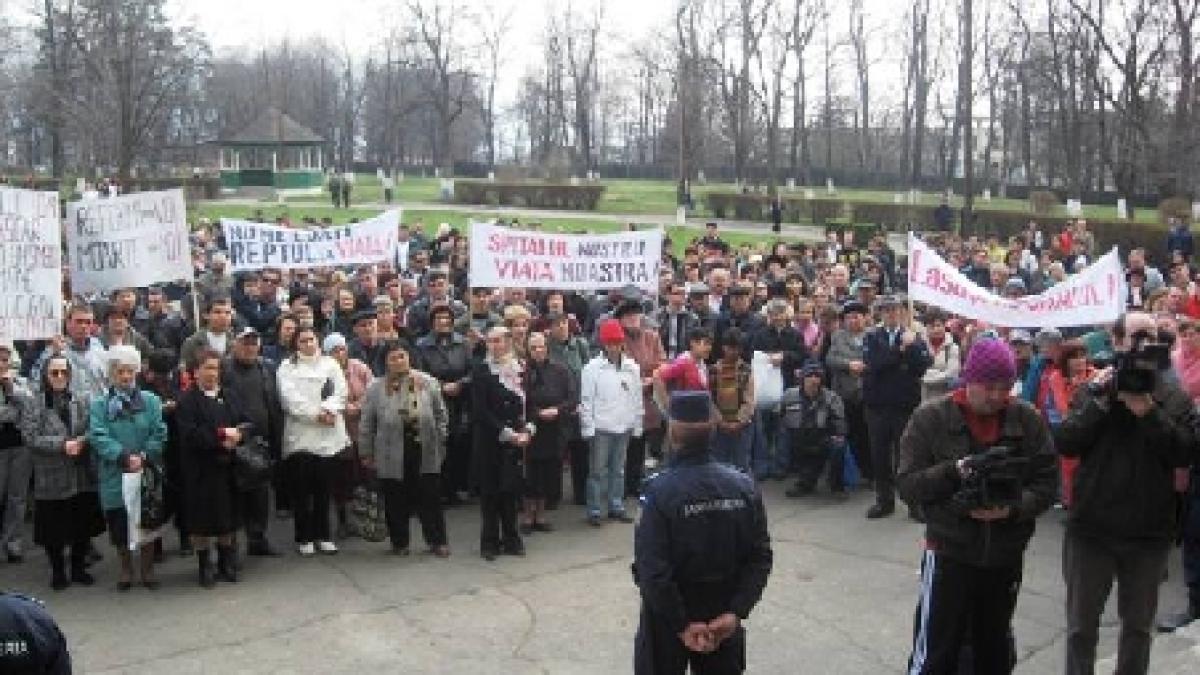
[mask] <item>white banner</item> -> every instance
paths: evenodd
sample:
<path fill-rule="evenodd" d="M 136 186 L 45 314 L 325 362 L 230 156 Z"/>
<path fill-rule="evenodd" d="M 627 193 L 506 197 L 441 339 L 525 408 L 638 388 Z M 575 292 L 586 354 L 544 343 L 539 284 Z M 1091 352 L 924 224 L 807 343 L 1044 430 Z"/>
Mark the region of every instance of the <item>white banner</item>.
<path fill-rule="evenodd" d="M 63 318 L 61 225 L 58 194 L 54 192 L 40 192 L 0 187 L 0 341 L 25 340 L 48 338 L 61 333 Z"/>
<path fill-rule="evenodd" d="M 663 230 L 656 230 L 588 235 L 573 235 L 536 231 L 519 230 L 482 223 L 472 223 L 470 237 L 470 286 L 475 287 L 512 287 L 575 290 L 594 290 L 618 288 L 632 284 L 647 292 L 656 292 L 663 242 Z"/>
<path fill-rule="evenodd" d="M 222 225 L 229 253 L 230 270 L 234 272 L 257 270 L 266 268 L 287 269 L 350 265 L 361 265 L 394 260 L 396 252 L 398 228 L 401 218 L 399 210 L 390 210 L 372 219 L 352 224 L 320 228 L 302 229 L 240 220 L 222 219 Z"/>
<path fill-rule="evenodd" d="M 985 321 L 996 326 L 1029 328 L 1085 326 L 1114 322 L 1124 310 L 1126 295 L 1123 272 L 1116 247 L 1079 273 L 1037 295 L 1011 299 L 998 296 L 970 281 L 958 270 L 944 260 L 925 243 L 909 233 L 908 294 L 913 301 L 926 303 L 967 318 Z"/>
<path fill-rule="evenodd" d="M 182 189 L 137 193 L 117 197 L 79 201 L 69 204 L 66 229 L 72 293 L 78 294 L 182 280 L 190 282 L 193 278 L 185 203 Z"/>

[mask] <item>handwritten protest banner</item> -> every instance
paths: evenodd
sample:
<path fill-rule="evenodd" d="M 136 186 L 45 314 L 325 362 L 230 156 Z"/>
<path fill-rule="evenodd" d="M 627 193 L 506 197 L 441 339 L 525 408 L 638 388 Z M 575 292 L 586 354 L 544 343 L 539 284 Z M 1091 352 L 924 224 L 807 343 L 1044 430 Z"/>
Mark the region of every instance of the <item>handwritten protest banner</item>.
<path fill-rule="evenodd" d="M 190 282 L 193 278 L 185 204 L 182 189 L 137 193 L 112 198 L 84 200 L 69 204 L 66 227 L 71 289 L 77 294 L 182 280 Z"/>
<path fill-rule="evenodd" d="M 53 192 L 40 192 L 0 187 L 0 341 L 49 338 L 61 332 L 63 317 L 62 294 L 62 252 L 58 194 Z"/>
<path fill-rule="evenodd" d="M 367 264 L 395 259 L 400 210 L 391 210 L 375 218 L 357 223 L 323 228 L 301 229 L 240 220 L 222 219 L 222 225 L 229 252 L 230 268 L 233 272 L 258 270 L 266 268 L 287 269 Z"/>
<path fill-rule="evenodd" d="M 470 244 L 470 283 L 472 287 L 515 287 L 572 290 L 589 290 L 619 288 L 631 284 L 650 292 L 656 291 L 664 236 L 661 230 L 588 235 L 574 235 L 521 230 L 475 222 L 471 227 Z"/>
<path fill-rule="evenodd" d="M 1121 265 L 1116 247 L 1079 273 L 1037 295 L 1014 298 L 1000 297 L 970 281 L 957 269 L 945 261 L 925 243 L 909 234 L 908 292 L 912 300 L 929 304 L 968 318 L 985 321 L 996 326 L 1032 328 L 1082 326 L 1114 322 L 1124 309 L 1126 293 Z"/>

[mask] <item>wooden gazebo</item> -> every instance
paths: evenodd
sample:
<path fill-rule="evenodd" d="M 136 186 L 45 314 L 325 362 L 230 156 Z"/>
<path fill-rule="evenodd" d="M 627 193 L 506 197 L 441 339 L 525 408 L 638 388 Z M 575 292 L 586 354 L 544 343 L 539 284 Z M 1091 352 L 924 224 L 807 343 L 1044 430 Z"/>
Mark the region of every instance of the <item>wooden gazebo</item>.
<path fill-rule="evenodd" d="M 268 108 L 257 118 L 241 130 L 221 138 L 218 142 L 219 167 L 223 189 L 234 190 L 245 188 L 273 188 L 280 191 L 295 192 L 320 192 L 323 184 L 322 150 L 325 140 L 276 108 Z"/>

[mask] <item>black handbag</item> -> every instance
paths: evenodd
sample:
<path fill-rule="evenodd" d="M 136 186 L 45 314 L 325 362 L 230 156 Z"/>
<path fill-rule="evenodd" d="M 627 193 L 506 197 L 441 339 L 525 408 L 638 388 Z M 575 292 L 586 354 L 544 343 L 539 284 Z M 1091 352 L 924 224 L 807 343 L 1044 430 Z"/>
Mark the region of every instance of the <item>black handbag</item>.
<path fill-rule="evenodd" d="M 140 511 L 139 528 L 145 530 L 154 530 L 162 526 L 167 521 L 167 514 L 163 491 L 163 476 L 161 468 L 153 462 L 145 461 L 141 473 L 140 496 Z"/>
<path fill-rule="evenodd" d="M 235 447 L 233 455 L 234 480 L 239 491 L 246 491 L 254 489 L 266 483 L 270 478 L 273 465 L 266 442 L 262 439 L 256 436 L 244 441 Z"/>

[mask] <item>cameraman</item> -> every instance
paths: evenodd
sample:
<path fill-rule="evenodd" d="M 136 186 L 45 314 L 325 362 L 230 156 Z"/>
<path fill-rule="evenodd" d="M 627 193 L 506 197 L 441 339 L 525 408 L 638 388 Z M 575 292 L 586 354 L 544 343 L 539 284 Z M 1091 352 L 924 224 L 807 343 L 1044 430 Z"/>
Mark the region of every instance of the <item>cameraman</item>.
<path fill-rule="evenodd" d="M 957 673 L 959 653 L 969 633 L 976 675 L 1010 673 L 1014 665 L 1010 640 L 1011 622 L 1022 577 L 1023 554 L 1035 528 L 1034 519 L 1049 507 L 1057 490 L 1051 438 L 1043 419 L 1030 404 L 1010 395 L 1017 375 L 1014 354 L 1005 342 L 985 337 L 974 344 L 960 376 L 966 386 L 926 402 L 914 412 L 899 441 L 897 480 L 900 496 L 912 507 L 921 507 L 926 515 L 926 550 L 923 557 L 921 589 L 908 673 L 919 674 Z M 989 450 L 1008 453 L 1003 462 L 983 462 L 982 455 Z M 1004 477 L 1008 494 L 985 495 Z"/>
<path fill-rule="evenodd" d="M 1054 433 L 1059 453 L 1081 460 L 1074 479 L 1073 498 L 1064 541 L 1063 570 L 1067 588 L 1066 607 L 1068 623 L 1066 673 L 1093 673 L 1099 622 L 1115 576 L 1118 586 L 1118 613 L 1121 623 L 1115 671 L 1126 675 L 1147 672 L 1159 585 L 1165 571 L 1169 547 L 1179 527 L 1174 479 L 1175 469 L 1190 466 L 1196 449 L 1195 418 L 1192 403 L 1168 374 L 1169 363 L 1164 342 L 1150 314 L 1130 311 L 1112 327 L 1116 364 L 1097 373 L 1091 382 L 1077 392 L 1068 415 Z"/>

